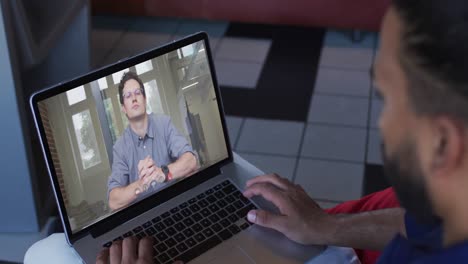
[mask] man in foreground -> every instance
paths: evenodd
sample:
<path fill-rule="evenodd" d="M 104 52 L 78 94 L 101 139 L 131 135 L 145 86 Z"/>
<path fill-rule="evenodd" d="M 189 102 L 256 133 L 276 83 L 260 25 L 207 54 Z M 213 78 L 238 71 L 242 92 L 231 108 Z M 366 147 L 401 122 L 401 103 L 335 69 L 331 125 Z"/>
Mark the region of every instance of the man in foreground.
<path fill-rule="evenodd" d="M 384 18 L 381 34 L 381 49 L 374 67 L 376 84 L 385 104 L 378 122 L 384 145 L 383 151 L 385 172 L 403 208 L 387 209 L 351 215 L 328 215 L 306 194 L 302 188 L 274 175 L 262 176 L 249 181 L 244 195 L 248 197 L 260 195 L 274 203 L 280 210 L 281 214 L 277 215 L 261 210 L 249 212 L 248 218 L 254 223 L 278 230 L 294 241 L 305 244 L 320 244 L 369 249 L 384 250 L 378 263 L 468 263 L 468 170 L 468 2 L 461 0 L 442 1 L 438 0 L 395 0 Z"/>
<path fill-rule="evenodd" d="M 381 34 L 381 48 L 375 66 L 375 82 L 385 102 L 379 122 L 379 126 L 385 147 L 383 151 L 386 173 L 403 208 L 385 209 L 358 214 L 332 215 L 325 213 L 305 192 L 302 188 L 276 175 L 265 175 L 250 180 L 244 193 L 246 197 L 262 196 L 276 205 L 280 211 L 279 215 L 261 210 L 250 211 L 248 215 L 249 220 L 259 225 L 278 230 L 292 240 L 305 244 L 335 245 L 348 247 L 383 250 L 379 263 L 468 263 L 468 167 L 468 47 L 468 3 L 463 0 L 395 0 L 384 18 Z M 125 244 L 114 252 L 121 254 L 136 251 L 136 244 L 131 245 Z M 318 177 L 320 172 L 310 172 Z M 140 244 L 140 252 L 145 252 Z"/>

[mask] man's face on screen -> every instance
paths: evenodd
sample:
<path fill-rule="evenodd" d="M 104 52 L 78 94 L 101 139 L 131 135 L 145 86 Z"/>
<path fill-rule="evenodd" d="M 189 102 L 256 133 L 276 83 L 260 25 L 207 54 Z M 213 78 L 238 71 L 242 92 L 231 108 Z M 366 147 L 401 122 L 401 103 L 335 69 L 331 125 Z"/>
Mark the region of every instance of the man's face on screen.
<path fill-rule="evenodd" d="M 122 110 L 127 116 L 130 121 L 141 118 L 146 114 L 146 99 L 141 89 L 143 89 L 136 80 L 130 78 L 125 84 L 123 90 L 123 103 Z"/>

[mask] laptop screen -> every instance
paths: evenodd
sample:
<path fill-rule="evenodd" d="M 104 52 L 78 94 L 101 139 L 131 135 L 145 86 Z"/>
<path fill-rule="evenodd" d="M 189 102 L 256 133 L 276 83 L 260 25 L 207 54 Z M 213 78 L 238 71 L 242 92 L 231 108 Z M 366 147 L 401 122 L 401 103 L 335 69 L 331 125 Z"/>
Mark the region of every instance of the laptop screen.
<path fill-rule="evenodd" d="M 97 79 L 38 102 L 39 112 L 53 165 L 72 232 L 75 233 L 146 197 L 150 196 L 200 171 L 229 157 L 216 94 L 205 46 L 202 40 Z"/>

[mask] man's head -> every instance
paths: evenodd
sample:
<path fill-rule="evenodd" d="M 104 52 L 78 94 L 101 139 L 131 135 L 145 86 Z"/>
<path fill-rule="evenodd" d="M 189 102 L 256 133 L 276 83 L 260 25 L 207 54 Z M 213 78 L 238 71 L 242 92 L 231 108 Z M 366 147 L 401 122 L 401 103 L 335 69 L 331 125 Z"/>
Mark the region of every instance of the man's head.
<path fill-rule="evenodd" d="M 379 122 L 379 126 L 385 147 L 383 150 L 385 167 L 389 178 L 403 206 L 421 220 L 430 222 L 435 214 L 443 218 L 458 207 L 461 199 L 468 194 L 468 178 L 468 16 L 468 2 L 464 0 L 394 0 L 392 6 L 385 16 L 381 33 L 381 48 L 374 69 L 376 85 L 384 100 L 384 105 Z"/>
<path fill-rule="evenodd" d="M 122 111 L 126 114 L 129 121 L 143 117 L 146 113 L 146 96 L 144 88 L 143 83 L 136 73 L 128 71 L 124 73 L 118 87 L 119 91 L 120 102 L 122 106 Z"/>

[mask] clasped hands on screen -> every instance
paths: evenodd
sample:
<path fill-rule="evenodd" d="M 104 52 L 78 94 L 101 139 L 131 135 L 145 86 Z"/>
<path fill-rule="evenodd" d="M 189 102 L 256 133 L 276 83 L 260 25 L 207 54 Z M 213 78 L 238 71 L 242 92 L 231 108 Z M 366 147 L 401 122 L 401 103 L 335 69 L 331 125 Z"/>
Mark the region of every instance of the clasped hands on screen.
<path fill-rule="evenodd" d="M 155 165 L 154 161 L 149 155 L 144 159 L 139 161 L 138 166 L 139 184 L 140 188 L 137 190 L 137 194 L 145 191 L 152 187 L 154 188 L 157 184 L 163 183 L 167 179 L 161 168 Z"/>

